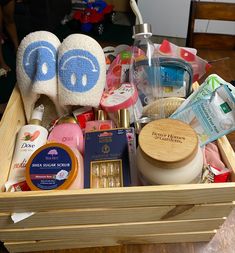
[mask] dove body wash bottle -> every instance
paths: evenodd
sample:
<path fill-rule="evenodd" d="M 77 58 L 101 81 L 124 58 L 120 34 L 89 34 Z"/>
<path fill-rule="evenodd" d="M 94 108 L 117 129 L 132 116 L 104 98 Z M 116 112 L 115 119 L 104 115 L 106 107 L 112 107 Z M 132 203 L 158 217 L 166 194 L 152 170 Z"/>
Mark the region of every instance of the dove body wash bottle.
<path fill-rule="evenodd" d="M 14 191 L 23 190 L 27 188 L 25 184 L 25 172 L 26 164 L 32 154 L 40 147 L 46 143 L 47 139 L 48 133 L 47 129 L 41 126 L 42 119 L 44 111 L 44 105 L 39 105 L 41 106 L 36 107 L 33 112 L 30 120 L 28 125 L 23 126 L 18 132 L 15 147 L 13 158 L 11 165 L 10 173 L 9 174 L 8 181 L 5 185 L 7 191 Z"/>

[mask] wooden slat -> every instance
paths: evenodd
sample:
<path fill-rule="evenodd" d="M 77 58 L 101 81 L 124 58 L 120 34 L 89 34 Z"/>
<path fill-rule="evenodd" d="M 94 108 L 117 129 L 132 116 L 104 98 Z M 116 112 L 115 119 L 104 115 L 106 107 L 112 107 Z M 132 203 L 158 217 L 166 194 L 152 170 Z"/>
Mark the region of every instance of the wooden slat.
<path fill-rule="evenodd" d="M 232 132 L 226 136 L 234 151 L 235 149 L 235 131 Z M 235 51 L 234 49 L 234 53 L 235 55 Z M 230 56 L 231 58 L 231 53 Z M 228 79 L 231 80 L 233 79 Z"/>
<path fill-rule="evenodd" d="M 187 242 L 203 242 L 210 241 L 211 238 L 216 234 L 216 230 L 212 230 L 214 231 L 204 231 L 196 232 L 182 233 L 162 234 L 150 234 L 137 236 L 127 239 L 117 241 L 122 244 L 138 244 L 167 243 L 173 243 L 178 242 L 178 243 L 182 242 L 186 243 Z"/>
<path fill-rule="evenodd" d="M 14 224 L 10 217 L 10 214 L 0 214 L 0 229 L 20 228 L 22 229 L 27 228 L 42 227 L 59 226 L 60 226 L 106 224 L 115 223 L 142 222 L 156 221 L 173 220 L 185 220 L 200 219 L 219 218 L 228 216 L 235 204 L 235 203 L 225 203 L 221 204 L 196 205 L 174 206 L 145 207 L 133 208 L 92 209 L 65 210 L 46 212 L 40 212 L 20 222 Z"/>
<path fill-rule="evenodd" d="M 192 232 L 212 230 L 217 229 L 225 220 L 225 218 L 217 218 L 213 219 L 209 219 L 176 221 L 167 221 L 149 222 L 127 223 L 106 224 L 98 225 L 90 225 L 68 226 L 47 227 L 20 229 L 0 229 L 0 240 L 5 242 L 6 241 L 24 241 L 29 239 L 32 240 L 47 240 L 62 239 L 60 240 L 68 239 L 91 240 L 95 240 L 101 237 L 117 236 L 135 236 L 144 234 L 167 233 L 188 232 Z"/>
<path fill-rule="evenodd" d="M 138 187 L 107 188 L 99 189 L 66 190 L 54 191 L 19 192 L 8 193 L 0 193 L 0 212 L 5 212 L 44 211 L 67 209 L 94 208 L 128 207 L 152 206 L 167 205 L 179 205 L 213 203 L 220 203 L 231 202 L 235 200 L 235 183 L 222 183 L 218 184 L 199 184 L 177 185 L 152 186 Z"/>
<path fill-rule="evenodd" d="M 22 102 L 18 88 L 15 88 L 11 96 L 6 109 L 2 118 L 0 122 L 0 138 L 1 142 L 0 149 L 0 159 L 1 163 L 0 170 L 1 174 L 0 179 L 0 193 L 3 187 L 3 186 L 7 179 L 9 170 L 14 149 L 16 132 L 17 133 L 21 126 L 25 124 L 25 118 L 23 106 Z"/>
<path fill-rule="evenodd" d="M 235 21 L 235 4 L 233 3 L 212 2 L 203 2 L 199 1 L 194 3 L 196 8 L 195 13 L 195 18 L 198 19 L 216 20 Z"/>
<path fill-rule="evenodd" d="M 45 251 L 52 250 L 59 250 L 68 249 L 94 247 L 111 246 L 115 246 L 120 245 L 112 238 L 105 238 L 101 237 L 99 240 L 95 241 L 91 241 L 71 240 L 52 240 L 36 241 L 14 242 L 10 242 L 4 243 L 4 245 L 8 250 L 8 251 L 12 253 L 21 252 Z"/>
<path fill-rule="evenodd" d="M 198 49 L 202 48 L 217 49 L 229 49 L 234 50 L 235 48 L 235 36 L 233 35 L 214 34 L 206 33 L 194 33 L 192 41 L 192 45 L 193 47 Z"/>
<path fill-rule="evenodd" d="M 158 243 L 168 243 L 185 242 L 189 242 L 208 241 L 215 235 L 215 231 L 202 231 L 200 232 L 179 233 L 165 234 L 151 234 L 143 235 L 132 237 L 125 239 L 121 238 L 120 237 L 118 241 L 113 238 L 107 238 L 102 237 L 97 241 L 92 241 L 70 240 L 57 240 L 37 241 L 15 242 L 8 242 L 4 244 L 7 249 L 12 253 L 21 252 L 27 252 L 51 250 L 56 250 L 78 248 L 90 247 L 109 246 L 114 246 L 122 244 L 128 244 L 133 243 L 137 244 Z"/>
<path fill-rule="evenodd" d="M 217 140 L 218 147 L 222 158 L 226 165 L 231 171 L 231 177 L 232 181 L 235 181 L 235 153 L 228 140 L 225 136 Z"/>

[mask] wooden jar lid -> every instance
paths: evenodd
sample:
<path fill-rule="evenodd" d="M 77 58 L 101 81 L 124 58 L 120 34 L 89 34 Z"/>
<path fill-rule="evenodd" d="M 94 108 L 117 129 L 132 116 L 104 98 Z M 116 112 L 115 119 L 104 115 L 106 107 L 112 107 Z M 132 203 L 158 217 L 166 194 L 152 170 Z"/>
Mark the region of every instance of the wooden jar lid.
<path fill-rule="evenodd" d="M 185 123 L 178 120 L 172 119 L 159 119 L 151 122 L 144 127 L 141 131 L 139 137 L 139 145 L 144 154 L 148 160 L 151 160 L 151 162 L 159 162 L 162 164 L 167 163 L 168 165 L 174 163 L 186 163 L 193 159 L 197 152 L 198 148 L 198 138 L 196 133 L 190 126 Z M 170 168 L 170 165 L 165 167 Z"/>

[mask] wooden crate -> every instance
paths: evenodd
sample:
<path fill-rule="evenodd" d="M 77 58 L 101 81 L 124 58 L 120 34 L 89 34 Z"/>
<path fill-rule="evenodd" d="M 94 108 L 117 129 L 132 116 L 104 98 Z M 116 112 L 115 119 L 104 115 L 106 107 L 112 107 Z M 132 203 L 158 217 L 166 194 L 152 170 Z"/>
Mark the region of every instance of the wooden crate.
<path fill-rule="evenodd" d="M 134 243 L 161 243 L 206 241 L 210 240 L 235 205 L 235 182 L 216 184 L 198 184 L 132 187 L 112 189 L 95 189 L 52 191 L 22 192 L 10 193 L 0 192 L 0 238 L 10 252 L 28 252 L 42 250 L 104 246 Z M 2 187 L 7 179 L 13 151 L 16 134 L 20 127 L 25 124 L 25 119 L 22 101 L 18 89 L 15 88 L 0 124 L 0 159 L 1 163 L 0 168 L 0 187 Z M 235 171 L 235 155 L 226 137 L 222 137 L 218 142 L 224 161 L 229 168 Z M 33 210 L 36 214 L 21 222 L 14 224 L 10 219 L 10 212 L 24 212 Z"/>

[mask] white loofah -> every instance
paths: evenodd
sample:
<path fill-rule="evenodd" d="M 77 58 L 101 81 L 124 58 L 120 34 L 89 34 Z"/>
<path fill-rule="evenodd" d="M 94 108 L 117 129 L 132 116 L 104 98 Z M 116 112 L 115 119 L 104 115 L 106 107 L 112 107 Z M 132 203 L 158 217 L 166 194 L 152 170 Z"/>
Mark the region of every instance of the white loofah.
<path fill-rule="evenodd" d="M 65 39 L 61 44 L 58 51 L 58 84 L 59 100 L 60 104 L 65 106 L 70 105 L 74 105 L 98 107 L 101 99 L 106 80 L 106 66 L 104 53 L 101 47 L 96 40 L 86 35 L 80 34 L 72 34 Z"/>
<path fill-rule="evenodd" d="M 33 110 L 35 106 L 35 102 L 39 99 L 40 95 L 43 94 L 47 96 L 51 99 L 55 106 L 58 114 L 61 115 L 63 112 L 58 102 L 57 81 L 57 50 L 60 45 L 59 39 L 53 34 L 49 32 L 45 31 L 38 31 L 29 34 L 22 40 L 18 49 L 17 54 L 17 66 L 16 70 L 17 74 L 17 83 L 21 92 L 27 119 L 29 121 Z"/>

